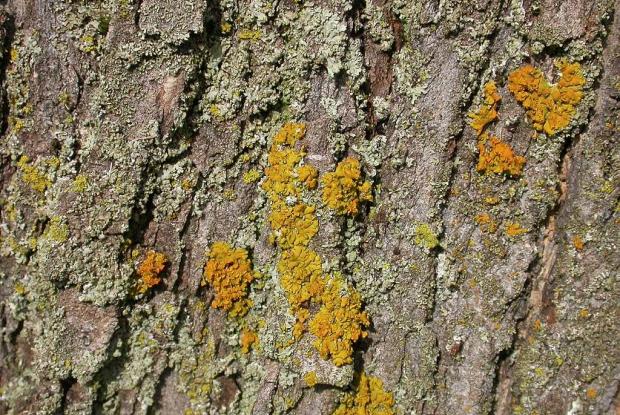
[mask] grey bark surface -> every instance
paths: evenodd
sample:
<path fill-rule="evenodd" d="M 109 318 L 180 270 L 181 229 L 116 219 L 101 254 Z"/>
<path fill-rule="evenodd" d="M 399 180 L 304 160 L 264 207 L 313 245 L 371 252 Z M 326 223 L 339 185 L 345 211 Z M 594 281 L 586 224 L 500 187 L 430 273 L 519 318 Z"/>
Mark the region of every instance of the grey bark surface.
<path fill-rule="evenodd" d="M 363 371 L 380 379 L 393 396 L 398 414 L 620 414 L 620 348 L 620 254 L 620 4 L 613 0 L 141 0 L 75 1 L 9 0 L 0 3 L 1 84 L 0 193 L 0 414 L 31 414 L 332 413 L 353 382 L 354 373 Z M 319 207 L 319 231 L 312 245 L 331 272 L 339 271 L 361 295 L 371 321 L 368 337 L 355 345 L 354 364 L 338 367 L 313 351 L 311 335 L 284 349 L 293 319 L 278 281 L 276 248 L 269 242 L 268 200 L 252 174 L 263 174 L 272 137 L 287 120 L 306 123 L 306 159 L 323 174 L 349 155 L 361 160 L 365 177 L 373 183 L 373 201 L 353 220 Z M 533 135 L 532 123 L 507 88 L 507 75 L 526 62 L 540 68 L 551 82 L 558 78 L 553 62 L 563 58 L 580 64 L 586 80 L 583 97 L 569 126 L 553 136 Z M 254 266 L 264 277 L 250 289 L 254 305 L 244 322 L 231 321 L 222 310 L 211 308 L 213 289 L 201 284 L 207 251 L 216 240 L 249 249 Z M 485 82 L 495 80 L 502 99 L 495 130 L 526 162 L 522 177 L 478 173 L 476 139 L 467 114 L 479 108 Z M 169 261 L 160 285 L 136 296 L 137 264 L 149 249 L 164 253 Z M 249 353 L 240 352 L 239 335 L 244 323 L 258 327 L 259 344 Z M 486 233 L 475 218 L 483 213 L 492 216 L 498 228 Z M 307 388 L 303 374 L 316 372 L 320 384 Z M 504 230 L 516 223 L 524 232 L 513 236 Z"/>

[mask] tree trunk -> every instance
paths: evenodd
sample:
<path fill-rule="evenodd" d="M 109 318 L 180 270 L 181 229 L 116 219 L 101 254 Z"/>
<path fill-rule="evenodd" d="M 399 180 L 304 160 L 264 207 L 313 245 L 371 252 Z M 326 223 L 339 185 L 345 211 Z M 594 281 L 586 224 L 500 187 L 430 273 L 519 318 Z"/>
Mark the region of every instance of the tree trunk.
<path fill-rule="evenodd" d="M 618 251 L 620 223 L 620 3 L 614 0 L 131 0 L 81 1 L 7 0 L 0 7 L 2 111 L 0 145 L 0 358 L 0 414 L 152 414 L 249 413 L 343 414 L 357 406 L 366 414 L 619 414 L 620 350 Z M 282 264 L 294 248 L 310 253 L 318 262 L 319 286 L 295 307 Z M 311 206 L 297 222 L 279 225 L 275 216 L 293 206 Z M 288 171 L 273 161 L 284 153 L 296 157 Z M 298 143 L 276 143 L 291 130 Z M 369 404 L 360 403 L 367 385 L 372 391 Z M 275 170 L 290 180 L 278 183 Z M 322 339 L 323 329 L 337 340 Z"/>

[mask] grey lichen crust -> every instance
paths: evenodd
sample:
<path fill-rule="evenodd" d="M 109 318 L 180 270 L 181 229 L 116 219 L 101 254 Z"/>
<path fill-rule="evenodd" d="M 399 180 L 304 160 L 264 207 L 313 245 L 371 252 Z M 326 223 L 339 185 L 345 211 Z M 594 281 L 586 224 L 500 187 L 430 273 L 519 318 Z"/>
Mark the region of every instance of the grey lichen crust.
<path fill-rule="evenodd" d="M 384 1 L 142 0 L 27 2 L 14 0 L 0 7 L 2 107 L 0 158 L 0 284 L 2 343 L 0 350 L 0 414 L 96 413 L 159 414 L 332 413 L 362 371 L 378 378 L 394 397 L 393 413 L 610 414 L 618 407 L 618 298 L 619 176 L 620 13 L 612 0 L 531 1 Z M 349 155 L 360 160 L 374 197 L 356 217 L 342 217 L 324 205 L 319 192 L 303 194 L 300 199 L 315 205 L 320 228 L 313 244 L 327 274 L 339 274 L 360 293 L 371 321 L 367 337 L 354 345 L 353 363 L 339 366 L 319 355 L 308 332 L 297 342 L 291 335 L 295 321 L 278 273 L 278 252 L 270 238 L 270 202 L 261 187 L 273 137 L 286 122 L 305 123 L 305 161 L 323 174 Z M 508 75 L 526 62 L 540 68 L 551 82 L 557 82 L 553 61 L 578 62 L 585 78 L 584 93 L 568 126 L 555 135 L 538 134 L 508 87 Z M 210 306 L 215 293 L 202 277 L 207 253 L 216 240 L 249 250 L 257 277 L 247 292 L 253 306 L 239 319 Z M 468 115 L 483 105 L 483 86 L 493 80 L 502 98 L 494 132 L 527 160 L 521 177 L 476 170 L 479 148 Z M 166 268 L 158 285 L 141 291 L 137 268 L 150 250 L 166 254 Z M 249 330 L 258 336 L 250 348 L 242 338 Z M 496 228 L 480 225 L 485 214 Z"/>

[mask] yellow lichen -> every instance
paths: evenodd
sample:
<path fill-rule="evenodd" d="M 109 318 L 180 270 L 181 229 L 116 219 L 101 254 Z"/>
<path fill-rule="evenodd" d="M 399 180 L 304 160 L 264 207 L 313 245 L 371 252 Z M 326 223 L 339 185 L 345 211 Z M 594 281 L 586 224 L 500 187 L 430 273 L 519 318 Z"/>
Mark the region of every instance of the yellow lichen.
<path fill-rule="evenodd" d="M 32 189 L 38 192 L 43 192 L 51 185 L 51 181 L 40 171 L 35 167 L 29 164 L 30 160 L 26 155 L 21 156 L 17 163 L 18 168 L 21 170 L 22 174 L 21 176 L 23 181 L 29 185 Z"/>
<path fill-rule="evenodd" d="M 241 40 L 246 40 L 255 41 L 260 40 L 261 36 L 261 35 L 260 31 L 256 30 L 241 30 L 238 34 L 238 39 Z"/>
<path fill-rule="evenodd" d="M 270 223 L 277 241 L 280 246 L 285 249 L 291 248 L 295 246 L 306 246 L 318 231 L 318 220 L 314 214 L 316 209 L 314 207 L 303 203 L 299 203 L 291 207 L 283 203 L 279 203 L 272 211 L 269 217 Z"/>
<path fill-rule="evenodd" d="M 575 107 L 583 97 L 583 88 L 585 81 L 579 63 L 570 63 L 565 60 L 561 60 L 556 63 L 556 67 L 560 70 L 561 76 L 557 84 L 550 84 L 545 78 L 544 74 L 537 68 L 531 65 L 522 66 L 511 73 L 508 78 L 508 88 L 513 94 L 518 102 L 525 108 L 534 128 L 538 131 L 544 132 L 548 135 L 553 135 L 568 125 L 575 113 Z"/>
<path fill-rule="evenodd" d="M 243 174 L 243 182 L 247 184 L 255 182 L 259 180 L 261 176 L 261 174 L 258 170 L 254 169 L 249 170 Z"/>
<path fill-rule="evenodd" d="M 240 341 L 241 349 L 242 353 L 247 354 L 250 350 L 252 348 L 258 343 L 258 337 L 256 333 L 252 330 L 248 329 L 244 329 L 240 336 Z"/>
<path fill-rule="evenodd" d="M 62 218 L 58 216 L 55 216 L 50 219 L 49 225 L 44 234 L 44 236 L 48 239 L 58 243 L 63 243 L 68 239 L 69 235 L 69 229 L 67 225 L 63 222 Z"/>
<path fill-rule="evenodd" d="M 85 191 L 88 186 L 88 180 L 86 175 L 81 174 L 76 176 L 73 182 L 73 191 L 79 193 L 81 193 Z"/>
<path fill-rule="evenodd" d="M 215 297 L 211 304 L 211 308 L 220 308 L 226 311 L 232 316 L 241 316 L 245 314 L 252 303 L 247 298 L 249 284 L 256 278 L 246 250 L 241 248 L 233 248 L 225 242 L 216 242 L 212 245 L 204 271 L 202 285 L 210 284 L 215 291 Z"/>
<path fill-rule="evenodd" d="M 321 306 L 318 312 L 311 320 L 309 324 L 310 332 L 318 339 L 313 343 L 323 358 L 330 356 L 334 364 L 338 366 L 352 362 L 352 344 L 368 335 L 364 328 L 369 325 L 367 313 L 361 310 L 361 295 L 345 282 L 340 275 L 336 274 L 325 283 L 325 288 L 319 298 Z"/>
<path fill-rule="evenodd" d="M 421 223 L 415 227 L 415 235 L 414 240 L 417 245 L 429 249 L 433 249 L 439 245 L 439 241 L 437 237 L 429 225 L 425 223 Z"/>
<path fill-rule="evenodd" d="M 305 124 L 287 123 L 282 127 L 273 140 L 268 159 L 269 164 L 265 171 L 266 180 L 261 184 L 271 203 L 269 222 L 273 231 L 272 240 L 282 250 L 278 266 L 280 281 L 296 321 L 292 329 L 294 339 L 299 339 L 308 329 L 307 324 L 310 320 L 309 331 L 317 337 L 314 344 L 323 358 L 331 357 L 334 364 L 339 366 L 351 362 L 352 343 L 367 334 L 362 328 L 369 324 L 367 314 L 361 311 L 361 296 L 339 276 L 331 278 L 322 274 L 322 261 L 318 254 L 307 246 L 319 230 L 319 225 L 314 206 L 300 201 L 304 191 L 317 188 L 317 169 L 304 163 L 305 151 L 295 147 L 305 133 Z M 357 199 L 369 200 L 371 185 L 362 183 L 358 160 L 350 159 L 357 163 L 357 173 L 348 170 L 342 174 L 353 178 Z M 310 308 L 313 303 L 319 311 L 312 317 Z"/>
<path fill-rule="evenodd" d="M 334 411 L 333 415 L 393 415 L 394 398 L 392 393 L 384 390 L 382 381 L 376 377 L 368 376 L 363 372 L 360 374 L 356 375 L 356 390 L 352 393 L 347 394 L 342 400 L 338 408 Z"/>
<path fill-rule="evenodd" d="M 497 91 L 496 85 L 494 81 L 488 81 L 484 87 L 484 101 L 478 111 L 468 114 L 469 118 L 471 119 L 470 126 L 476 131 L 478 135 L 482 134 L 485 127 L 490 123 L 498 118 L 497 113 L 497 107 L 498 103 L 501 99 L 501 97 Z"/>
<path fill-rule="evenodd" d="M 138 285 L 138 290 L 140 293 L 144 293 L 149 289 L 157 285 L 161 282 L 161 275 L 165 268 L 168 262 L 166 256 L 162 253 L 153 251 L 149 251 L 138 267 L 137 273 L 140 278 Z"/>
<path fill-rule="evenodd" d="M 343 215 L 347 214 L 353 216 L 358 215 L 360 204 L 365 201 L 372 201 L 371 186 L 370 182 L 362 180 L 361 169 L 360 163 L 356 158 L 348 157 L 338 163 L 334 172 L 327 173 L 322 177 L 323 191 L 323 202 L 330 208 L 335 210 L 338 214 Z"/>
<path fill-rule="evenodd" d="M 506 173 L 513 176 L 517 176 L 521 175 L 525 161 L 524 157 L 515 155 L 512 148 L 507 144 L 503 142 L 498 138 L 494 136 L 489 137 L 487 133 L 483 133 L 478 142 L 479 156 L 477 167 L 478 172 L 488 172 L 498 174 Z"/>
<path fill-rule="evenodd" d="M 318 383 L 318 379 L 316 373 L 317 372 L 311 371 L 304 375 L 304 380 L 307 386 L 312 387 L 313 387 Z"/>

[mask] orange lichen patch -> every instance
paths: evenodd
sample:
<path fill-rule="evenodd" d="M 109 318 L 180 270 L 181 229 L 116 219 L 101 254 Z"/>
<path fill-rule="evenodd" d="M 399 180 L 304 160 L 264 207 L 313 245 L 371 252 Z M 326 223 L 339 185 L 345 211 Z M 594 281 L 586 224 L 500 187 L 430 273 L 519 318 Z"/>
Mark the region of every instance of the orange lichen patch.
<path fill-rule="evenodd" d="M 318 220 L 314 214 L 315 210 L 314 207 L 303 203 L 299 203 L 291 207 L 288 206 L 283 203 L 278 203 L 273 209 L 269 219 L 276 241 L 284 250 L 296 246 L 306 246 L 318 231 Z"/>
<path fill-rule="evenodd" d="M 488 172 L 498 174 L 506 173 L 513 176 L 517 176 L 521 175 L 525 161 L 524 157 L 515 155 L 513 149 L 507 144 L 503 142 L 498 138 L 494 136 L 489 137 L 487 133 L 483 133 L 478 142 L 477 146 L 479 150 L 479 160 L 477 166 L 478 172 Z"/>
<path fill-rule="evenodd" d="M 579 235 L 575 235 L 572 239 L 573 246 L 574 246 L 577 251 L 581 251 L 584 248 L 585 244 L 583 240 Z"/>
<path fill-rule="evenodd" d="M 480 108 L 475 112 L 469 113 L 468 115 L 471 120 L 469 125 L 477 132 L 477 136 L 481 134 L 487 125 L 498 118 L 497 113 L 497 107 L 501 97 L 497 91 L 496 85 L 494 81 L 488 81 L 484 87 L 484 100 Z"/>
<path fill-rule="evenodd" d="M 252 270 L 252 266 L 246 250 L 241 248 L 234 249 L 225 242 L 216 242 L 212 245 L 204 271 L 202 285 L 206 285 L 207 283 L 213 287 L 215 291 L 215 298 L 211 304 L 212 308 L 220 308 L 228 312 L 232 316 L 241 316 L 245 314 L 252 303 L 247 298 L 249 284 L 255 279 L 255 275 Z"/>
<path fill-rule="evenodd" d="M 140 293 L 144 293 L 149 289 L 157 285 L 161 282 L 161 274 L 164 270 L 168 261 L 165 254 L 153 251 L 149 251 L 142 262 L 138 265 L 137 273 L 140 278 L 140 282 L 138 284 L 138 290 Z"/>
<path fill-rule="evenodd" d="M 310 371 L 304 375 L 304 380 L 307 386 L 312 387 L 316 385 L 318 383 L 318 379 L 316 374 L 314 371 Z"/>
<path fill-rule="evenodd" d="M 515 222 L 510 222 L 512 223 L 508 223 L 505 230 L 506 234 L 512 237 L 518 236 L 527 233 L 527 229 L 522 228 L 520 224 Z"/>
<path fill-rule="evenodd" d="M 285 144 L 289 146 L 293 146 L 300 140 L 304 137 L 306 131 L 306 127 L 304 123 L 296 123 L 290 122 L 283 125 L 276 135 L 273 140 L 274 144 L 279 145 Z"/>
<path fill-rule="evenodd" d="M 258 344 L 258 337 L 256 333 L 252 330 L 248 329 L 244 329 L 240 336 L 240 341 L 241 349 L 242 353 L 247 354 L 254 345 Z"/>
<path fill-rule="evenodd" d="M 480 214 L 475 217 L 475 220 L 478 224 L 483 232 L 491 233 L 495 232 L 497 228 L 497 224 L 492 218 L 489 214 L 485 213 L 484 214 Z"/>
<path fill-rule="evenodd" d="M 339 275 L 335 275 L 325 283 L 325 289 L 319 298 L 322 305 L 318 312 L 309 323 L 310 332 L 318 338 L 314 344 L 320 354 L 325 360 L 329 355 L 336 366 L 341 366 L 352 362 L 353 344 L 358 340 L 367 336 L 364 327 L 369 325 L 367 313 L 362 310 L 361 295 L 350 286 Z"/>
<path fill-rule="evenodd" d="M 324 288 L 324 281 L 322 277 L 321 259 L 318 254 L 314 251 L 302 246 L 296 246 L 291 249 L 284 251 L 278 264 L 278 271 L 280 275 L 282 286 L 285 290 L 289 302 L 294 310 L 295 309 L 320 294 Z"/>
<path fill-rule="evenodd" d="M 295 144 L 305 135 L 305 125 L 301 123 L 286 123 L 279 131 L 274 138 L 268 157 L 269 166 L 265 170 L 266 181 L 261 185 L 273 203 L 289 196 L 299 196 L 302 190 L 300 184 L 309 189 L 317 188 L 317 172 L 314 167 L 307 165 L 299 165 L 305 155 L 305 151 L 294 148 Z"/>
<path fill-rule="evenodd" d="M 587 399 L 593 400 L 594 399 L 598 396 L 598 393 L 596 389 L 592 387 L 588 387 L 586 391 L 586 395 Z"/>
<path fill-rule="evenodd" d="M 513 71 L 508 78 L 508 89 L 512 92 L 516 99 L 525 109 L 536 131 L 543 131 L 549 135 L 553 135 L 568 125 L 575 113 L 575 107 L 583 97 L 583 86 L 585 82 L 579 63 L 569 63 L 565 60 L 561 60 L 556 63 L 556 67 L 560 70 L 561 76 L 557 84 L 550 84 L 545 78 L 544 74 L 537 68 L 531 65 L 526 65 Z"/>
<path fill-rule="evenodd" d="M 372 201 L 371 187 L 371 183 L 362 179 L 360 163 L 356 158 L 348 157 L 337 164 L 335 172 L 326 173 L 322 178 L 323 188 L 323 202 L 329 207 L 334 210 L 339 214 L 343 215 L 347 214 L 353 216 L 358 213 L 361 202 L 368 201 Z"/>
<path fill-rule="evenodd" d="M 317 169 L 312 166 L 308 165 L 304 165 L 299 167 L 297 171 L 299 181 L 303 183 L 306 187 L 311 190 L 316 188 L 318 183 L 317 179 L 318 175 Z"/>
<path fill-rule="evenodd" d="M 356 388 L 355 392 L 347 394 L 342 400 L 338 408 L 334 411 L 333 415 L 393 415 L 394 398 L 392 393 L 384 390 L 383 383 L 378 377 L 368 376 L 363 372 L 356 376 Z"/>

